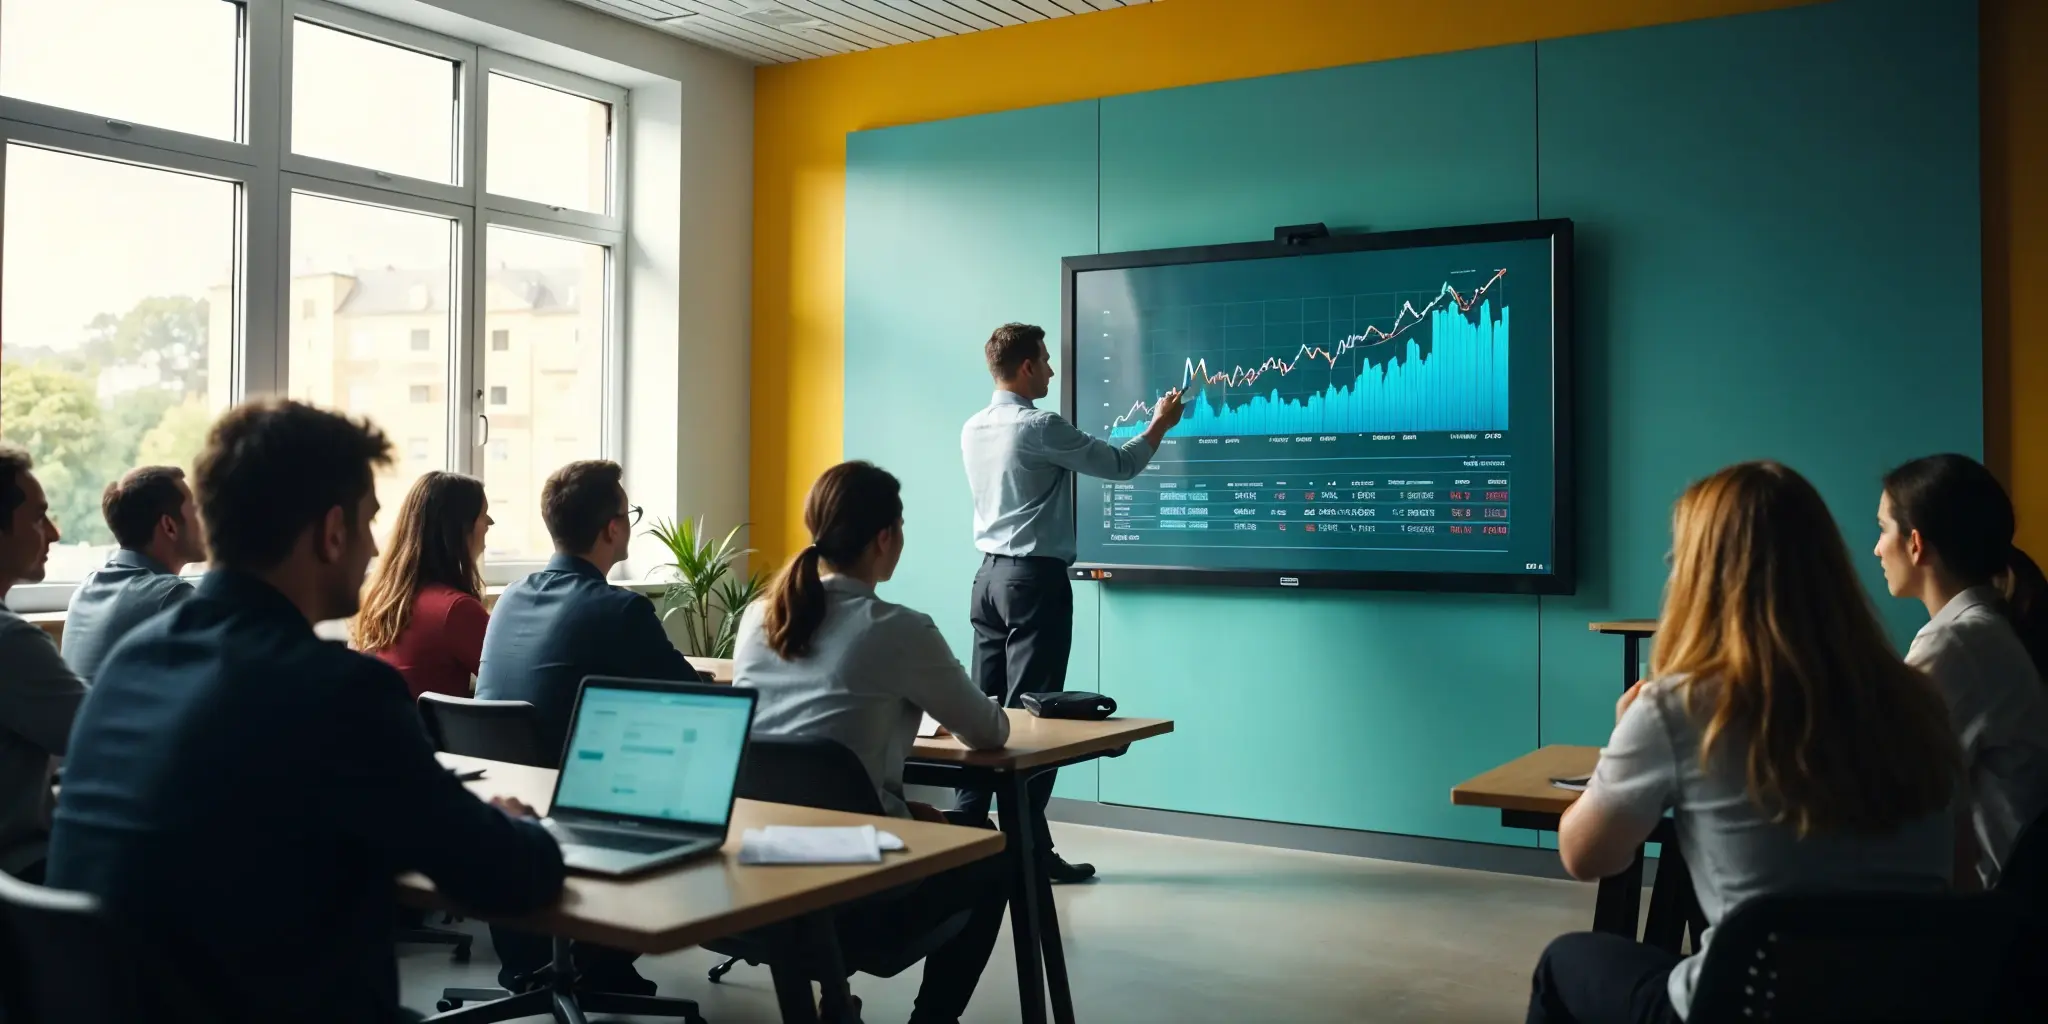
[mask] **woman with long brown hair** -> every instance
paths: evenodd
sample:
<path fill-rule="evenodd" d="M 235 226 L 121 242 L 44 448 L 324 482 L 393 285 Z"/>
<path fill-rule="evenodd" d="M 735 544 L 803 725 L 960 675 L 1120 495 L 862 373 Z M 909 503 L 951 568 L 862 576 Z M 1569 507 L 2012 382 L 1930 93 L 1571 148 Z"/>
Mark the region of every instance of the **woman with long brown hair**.
<path fill-rule="evenodd" d="M 2006 491 L 1987 468 L 1965 455 L 1943 454 L 1912 460 L 1885 475 L 1877 516 L 1880 534 L 1875 550 L 1892 596 L 1920 600 L 1931 616 L 1907 652 L 1906 662 L 1930 675 L 1941 692 L 1964 750 L 1970 783 L 1971 815 L 1958 823 L 1958 883 L 1994 885 L 2019 833 L 2048 807 L 2048 690 L 2042 686 L 2042 667 L 2048 663 L 2048 596 L 2039 567 L 2013 543 L 2016 515 Z"/>
<path fill-rule="evenodd" d="M 472 693 L 471 680 L 478 670 L 488 615 L 483 605 L 480 563 L 491 519 L 482 482 L 470 476 L 433 470 L 418 478 L 401 503 L 390 540 L 369 580 L 359 613 L 352 622 L 352 642 L 359 650 L 375 655 L 399 670 L 415 697 L 429 691 L 466 697 Z"/>
<path fill-rule="evenodd" d="M 784 567 L 765 598 L 745 611 L 735 650 L 735 684 L 757 688 L 756 734 L 831 740 L 851 750 L 864 766 L 882 807 L 893 816 L 947 820 L 929 806 L 908 804 L 903 793 L 903 763 L 927 712 L 972 749 L 1001 748 L 1010 734 L 1007 716 L 976 689 L 929 616 L 877 597 L 876 586 L 890 579 L 905 547 L 900 486 L 895 476 L 867 462 L 853 461 L 830 468 L 812 485 L 803 516 L 813 540 Z M 968 924 L 928 957 L 911 1022 L 955 1022 L 962 1016 L 1001 931 L 1009 869 L 999 856 L 954 869 L 840 915 L 842 933 L 914 934 L 969 910 Z"/>
<path fill-rule="evenodd" d="M 1696 896 L 1710 926 L 1751 896 L 1791 891 L 1939 891 L 1949 884 L 1952 816 L 1961 779 L 1960 755 L 1939 696 L 1928 678 L 1901 662 L 1879 627 L 1835 523 L 1820 496 L 1802 476 L 1774 462 L 1733 465 L 1689 487 L 1675 507 L 1672 565 L 1649 679 L 1631 688 L 1617 704 L 1617 722 L 1587 789 L 1561 819 L 1558 847 L 1567 872 L 1584 881 L 1619 873 L 1669 809 L 1690 867 Z M 1667 1022 L 1686 1018 L 1695 979 L 1712 937 L 1711 927 L 1690 959 L 1611 934 L 1568 934 L 1549 944 L 1536 970 L 1528 1021 Z"/>

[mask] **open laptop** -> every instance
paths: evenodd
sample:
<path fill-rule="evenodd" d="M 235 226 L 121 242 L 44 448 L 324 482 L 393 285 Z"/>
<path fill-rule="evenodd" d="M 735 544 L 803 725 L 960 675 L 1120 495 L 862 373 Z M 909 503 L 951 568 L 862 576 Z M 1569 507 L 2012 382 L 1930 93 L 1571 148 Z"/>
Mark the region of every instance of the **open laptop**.
<path fill-rule="evenodd" d="M 543 823 L 556 838 L 569 868 L 598 874 L 628 875 L 714 852 L 725 842 L 736 785 L 754 714 L 756 693 L 750 688 L 591 676 L 582 680 L 549 814 Z"/>

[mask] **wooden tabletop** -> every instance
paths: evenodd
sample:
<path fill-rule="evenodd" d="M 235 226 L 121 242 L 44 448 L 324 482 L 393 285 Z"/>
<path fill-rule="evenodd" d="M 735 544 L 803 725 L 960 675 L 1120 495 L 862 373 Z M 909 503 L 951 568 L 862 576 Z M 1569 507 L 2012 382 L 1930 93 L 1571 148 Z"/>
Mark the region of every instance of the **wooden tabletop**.
<path fill-rule="evenodd" d="M 1557 788 L 1550 783 L 1553 778 L 1584 775 L 1592 772 L 1598 760 L 1600 747 L 1591 746 L 1549 745 L 1484 773 L 1454 787 L 1451 794 L 1452 804 L 1559 815 L 1577 799 L 1579 792 Z"/>
<path fill-rule="evenodd" d="M 1104 752 L 1139 740 L 1172 732 L 1175 724 L 1167 719 L 1117 718 L 1095 721 L 1039 718 L 1022 709 L 1008 709 L 1011 732 L 1006 747 L 997 750 L 972 751 L 953 736 L 917 737 L 908 757 L 913 760 L 1008 770 L 1028 769 Z"/>
<path fill-rule="evenodd" d="M 734 663 L 732 659 L 710 658 L 689 656 L 685 659 L 711 682 L 722 684 L 732 684 L 734 677 Z"/>
<path fill-rule="evenodd" d="M 1005 842 L 1000 832 L 900 819 L 840 813 L 796 806 L 740 800 L 735 805 L 727 842 L 719 855 L 628 878 L 608 878 L 572 873 L 555 908 L 510 922 L 538 932 L 595 942 L 640 953 L 670 952 L 844 902 L 923 878 L 1000 852 Z M 906 852 L 886 854 L 878 864 L 814 866 L 743 866 L 736 861 L 744 830 L 772 825 L 860 826 L 865 823 L 884 828 L 905 840 Z M 484 768 L 486 776 L 467 784 L 479 797 L 514 796 L 544 814 L 551 799 L 556 771 L 444 754 L 441 762 L 455 768 Z M 409 905 L 461 911 L 441 898 L 424 877 L 414 874 L 400 879 L 400 898 Z"/>
<path fill-rule="evenodd" d="M 1635 635 L 1644 636 L 1653 635 L 1657 630 L 1657 619 L 1630 619 L 1628 620 L 1600 621 L 1590 622 L 1588 627 L 1591 632 L 1616 635 Z"/>

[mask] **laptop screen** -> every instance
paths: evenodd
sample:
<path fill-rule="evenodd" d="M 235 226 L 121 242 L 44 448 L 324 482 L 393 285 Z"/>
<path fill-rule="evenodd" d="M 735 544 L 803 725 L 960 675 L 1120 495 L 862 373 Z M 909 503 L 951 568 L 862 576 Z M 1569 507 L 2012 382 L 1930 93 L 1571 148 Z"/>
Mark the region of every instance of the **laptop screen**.
<path fill-rule="evenodd" d="M 585 685 L 555 796 L 553 807 L 724 827 L 729 816 L 753 707 L 750 693 L 711 694 L 616 688 L 593 684 Z"/>

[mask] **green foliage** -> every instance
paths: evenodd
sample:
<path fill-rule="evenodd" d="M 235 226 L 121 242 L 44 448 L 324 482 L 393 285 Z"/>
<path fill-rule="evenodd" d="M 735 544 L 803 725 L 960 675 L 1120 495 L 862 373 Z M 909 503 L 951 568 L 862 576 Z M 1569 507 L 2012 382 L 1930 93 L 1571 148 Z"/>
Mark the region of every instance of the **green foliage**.
<path fill-rule="evenodd" d="M 734 564 L 754 550 L 735 546 L 743 523 L 715 541 L 700 518 L 683 520 L 657 520 L 646 533 L 664 545 L 673 560 L 658 567 L 672 577 L 661 601 L 663 622 L 676 619 L 682 628 L 684 653 L 692 656 L 726 658 L 732 656 L 741 612 L 765 590 L 766 579 L 756 572 L 742 580 L 733 574 Z"/>
<path fill-rule="evenodd" d="M 36 462 L 36 474 L 51 499 L 52 515 L 67 543 L 113 544 L 99 509 L 100 497 L 105 485 L 138 464 L 191 465 L 213 416 L 206 401 L 208 303 L 187 297 L 151 297 L 121 315 L 101 314 L 88 323 L 85 343 L 63 350 L 25 345 L 8 345 L 0 372 L 0 436 L 26 447 Z M 102 402 L 97 390 L 101 372 L 112 367 L 154 367 L 158 384 L 129 390 Z"/>
<path fill-rule="evenodd" d="M 182 402 L 164 410 L 155 426 L 140 438 L 131 461 L 133 465 L 171 465 L 183 467 L 189 472 L 203 444 L 214 417 L 209 405 L 197 395 L 190 395 Z"/>
<path fill-rule="evenodd" d="M 101 477 L 106 462 L 101 407 L 90 382 L 63 369 L 37 364 L 9 363 L 0 368 L 0 434 L 26 448 L 36 463 L 35 473 L 49 497 L 54 521 L 67 540 L 109 544 L 112 538 L 99 512 L 99 495 L 106 481 Z"/>
<path fill-rule="evenodd" d="M 156 366 L 160 382 L 180 394 L 205 394 L 208 378 L 208 338 L 209 306 L 205 300 L 181 296 L 145 298 L 119 317 L 101 313 L 88 324 L 87 354 L 101 365 Z"/>

